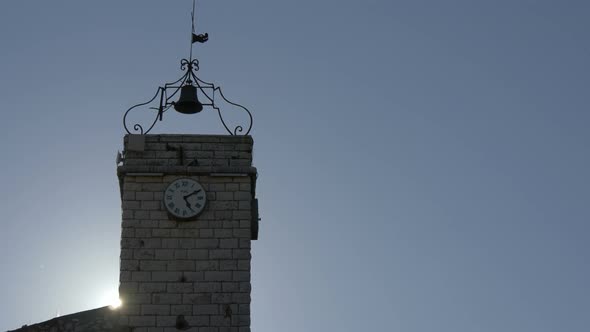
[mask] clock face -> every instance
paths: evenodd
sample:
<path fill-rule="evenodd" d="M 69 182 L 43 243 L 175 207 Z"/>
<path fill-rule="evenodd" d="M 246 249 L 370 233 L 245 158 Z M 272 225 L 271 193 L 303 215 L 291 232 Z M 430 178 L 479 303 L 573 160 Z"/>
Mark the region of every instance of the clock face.
<path fill-rule="evenodd" d="M 164 203 L 168 212 L 174 217 L 181 219 L 188 219 L 196 217 L 205 207 L 206 199 L 206 194 L 204 189 L 197 181 L 186 178 L 182 178 L 171 182 L 164 192 Z"/>

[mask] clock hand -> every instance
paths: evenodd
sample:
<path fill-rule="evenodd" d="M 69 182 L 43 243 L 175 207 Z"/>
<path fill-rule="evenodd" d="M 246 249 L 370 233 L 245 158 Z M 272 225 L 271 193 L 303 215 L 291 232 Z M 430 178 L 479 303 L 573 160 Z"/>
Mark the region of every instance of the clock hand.
<path fill-rule="evenodd" d="M 184 198 L 185 202 L 186 202 L 186 206 L 192 211 L 194 211 L 191 207 L 189 202 L 188 202 L 187 198 Z"/>
<path fill-rule="evenodd" d="M 200 192 L 202 190 L 200 189 L 198 190 L 193 192 L 187 195 L 183 196 L 183 200 L 184 198 L 185 200 L 189 197 L 194 195 Z"/>
<path fill-rule="evenodd" d="M 202 191 L 203 190 L 199 189 L 187 195 L 183 196 L 183 200 L 185 201 L 186 205 L 190 210 L 194 212 L 194 210 L 192 209 L 190 204 L 188 200 L 188 197 L 195 195 Z"/>

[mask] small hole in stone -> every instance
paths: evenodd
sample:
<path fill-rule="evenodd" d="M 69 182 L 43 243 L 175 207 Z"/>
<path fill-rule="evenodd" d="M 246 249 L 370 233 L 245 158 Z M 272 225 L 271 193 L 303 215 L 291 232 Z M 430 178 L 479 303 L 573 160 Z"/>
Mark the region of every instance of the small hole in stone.
<path fill-rule="evenodd" d="M 226 304 L 224 308 L 224 317 L 227 318 L 231 318 L 232 313 L 232 309 L 231 309 L 230 305 L 228 305 Z"/>
<path fill-rule="evenodd" d="M 180 330 L 188 330 L 190 327 L 183 315 L 178 315 L 176 321 L 176 328 Z"/>
<path fill-rule="evenodd" d="M 144 240 L 140 240 L 140 247 L 144 247 L 145 245 L 145 241 Z"/>
<path fill-rule="evenodd" d="M 180 279 L 180 282 L 186 282 L 187 280 L 187 279 L 183 274 Z"/>

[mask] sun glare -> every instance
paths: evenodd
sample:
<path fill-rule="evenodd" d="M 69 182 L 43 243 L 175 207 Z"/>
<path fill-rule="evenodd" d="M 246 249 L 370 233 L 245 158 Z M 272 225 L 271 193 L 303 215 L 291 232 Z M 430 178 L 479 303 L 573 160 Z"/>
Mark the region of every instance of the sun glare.
<path fill-rule="evenodd" d="M 113 299 L 110 304 L 109 307 L 114 310 L 120 308 L 122 304 L 122 301 L 117 297 L 118 298 Z"/>
<path fill-rule="evenodd" d="M 114 290 L 110 290 L 105 292 L 104 292 L 101 298 L 100 302 L 102 306 L 106 305 L 110 307 L 109 308 L 113 310 L 117 309 L 122 306 L 122 301 L 120 300 L 118 292 Z"/>

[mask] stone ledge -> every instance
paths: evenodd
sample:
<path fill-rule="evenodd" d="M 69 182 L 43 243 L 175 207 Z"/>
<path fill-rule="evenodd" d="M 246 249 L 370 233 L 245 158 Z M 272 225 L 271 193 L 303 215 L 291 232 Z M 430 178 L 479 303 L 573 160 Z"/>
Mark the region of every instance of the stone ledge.
<path fill-rule="evenodd" d="M 254 167 L 242 167 L 198 166 L 156 166 L 134 165 L 130 165 L 126 166 L 117 166 L 117 174 L 120 179 L 126 175 L 133 173 L 142 174 L 139 176 L 149 176 L 149 174 L 153 174 L 154 176 L 169 175 L 200 175 L 221 176 L 256 175 L 258 170 Z"/>

